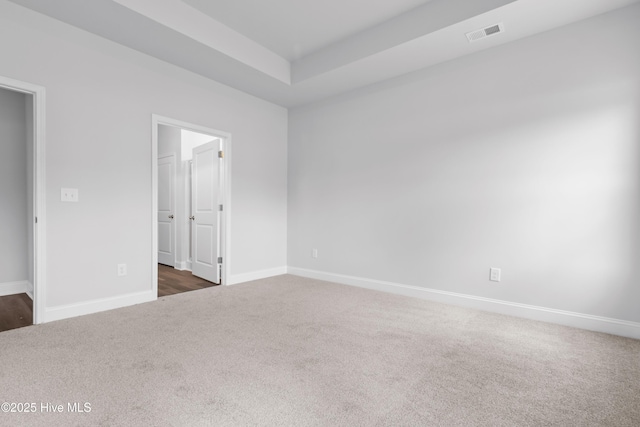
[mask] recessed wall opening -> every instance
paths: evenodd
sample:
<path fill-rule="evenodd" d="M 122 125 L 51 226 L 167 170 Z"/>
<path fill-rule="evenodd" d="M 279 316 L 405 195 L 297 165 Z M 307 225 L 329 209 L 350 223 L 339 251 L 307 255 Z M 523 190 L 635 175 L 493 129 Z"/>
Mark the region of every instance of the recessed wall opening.
<path fill-rule="evenodd" d="M 225 184 L 228 158 L 224 154 L 231 136 L 217 131 L 166 119 L 157 121 L 154 125 L 154 140 L 157 148 L 156 185 L 157 208 L 156 224 L 157 289 L 158 297 L 224 284 L 226 275 L 224 254 L 226 238 L 225 222 L 225 198 L 229 196 Z"/>

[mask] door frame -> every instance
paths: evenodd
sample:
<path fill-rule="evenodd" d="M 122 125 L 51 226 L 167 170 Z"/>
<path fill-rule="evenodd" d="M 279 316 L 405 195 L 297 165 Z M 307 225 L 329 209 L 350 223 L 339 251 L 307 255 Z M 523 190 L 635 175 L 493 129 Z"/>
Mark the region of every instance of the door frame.
<path fill-rule="evenodd" d="M 153 113 L 151 118 L 152 132 L 151 163 L 152 174 L 151 178 L 152 184 L 152 198 L 151 219 L 152 245 L 151 249 L 152 255 L 152 292 L 157 296 L 158 275 L 157 268 L 158 232 L 157 227 L 158 183 L 157 168 L 158 146 L 158 125 L 165 125 L 213 136 L 222 140 L 221 144 L 224 154 L 221 160 L 220 197 L 223 208 L 220 217 L 221 224 L 220 229 L 220 255 L 222 259 L 220 280 L 222 285 L 229 285 L 228 280 L 231 262 L 230 244 L 231 240 L 231 183 L 232 135 L 227 132 L 154 114 Z"/>
<path fill-rule="evenodd" d="M 32 221 L 34 221 L 33 248 L 33 324 L 40 324 L 46 321 L 45 317 L 46 303 L 45 299 L 46 293 L 46 205 L 45 192 L 46 188 L 45 169 L 45 87 L 5 77 L 0 76 L 0 88 L 31 95 L 33 96 L 33 141 L 34 145 L 33 156 L 29 161 L 33 163 L 33 216 Z"/>

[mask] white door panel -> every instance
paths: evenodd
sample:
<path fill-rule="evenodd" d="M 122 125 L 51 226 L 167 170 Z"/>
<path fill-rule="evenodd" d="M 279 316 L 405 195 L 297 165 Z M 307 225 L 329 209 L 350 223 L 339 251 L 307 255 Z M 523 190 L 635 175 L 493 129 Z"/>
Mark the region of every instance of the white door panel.
<path fill-rule="evenodd" d="M 196 235 L 197 233 L 196 241 L 197 247 L 195 252 L 196 254 L 196 261 L 201 264 L 204 264 L 208 266 L 213 266 L 218 262 L 214 258 L 214 254 L 212 242 L 215 242 L 215 232 L 212 226 L 200 224 L 196 226 Z"/>
<path fill-rule="evenodd" d="M 158 213 L 157 217 L 158 225 L 158 262 L 165 265 L 174 266 L 175 262 L 175 227 L 174 222 L 175 190 L 174 186 L 175 178 L 175 155 L 169 155 L 158 159 Z"/>
<path fill-rule="evenodd" d="M 219 252 L 219 186 L 220 160 L 218 156 L 219 146 L 219 141 L 213 141 L 194 148 L 192 164 L 193 169 L 192 178 L 192 274 L 212 282 L 219 283 L 219 266 L 218 262 Z"/>
<path fill-rule="evenodd" d="M 171 233 L 171 223 L 167 223 L 163 222 L 158 224 L 158 252 L 165 254 L 171 254 L 172 250 L 171 249 L 172 244 Z"/>

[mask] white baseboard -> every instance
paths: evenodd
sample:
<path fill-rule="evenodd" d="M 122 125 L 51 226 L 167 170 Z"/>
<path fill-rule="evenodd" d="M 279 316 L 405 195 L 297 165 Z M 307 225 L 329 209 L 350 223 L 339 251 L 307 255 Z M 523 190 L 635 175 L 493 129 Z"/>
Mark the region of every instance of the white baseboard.
<path fill-rule="evenodd" d="M 43 321 L 42 323 L 70 318 L 128 306 L 153 301 L 157 299 L 157 294 L 150 290 L 142 292 L 120 296 L 95 300 L 73 304 L 46 308 Z"/>
<path fill-rule="evenodd" d="M 28 285 L 28 281 L 20 281 L 8 282 L 0 283 L 0 296 L 12 295 L 17 294 L 26 293 L 29 289 Z"/>
<path fill-rule="evenodd" d="M 34 296 L 34 287 L 33 283 L 29 282 L 27 282 L 27 290 L 26 292 L 27 294 L 33 302 Z"/>
<path fill-rule="evenodd" d="M 286 274 L 288 270 L 286 266 L 274 268 L 247 273 L 231 275 L 228 281 L 228 285 L 232 285 L 260 279 Z"/>
<path fill-rule="evenodd" d="M 186 271 L 191 271 L 191 262 L 186 261 L 182 261 L 180 262 L 176 262 L 174 268 L 177 270 L 183 271 L 188 270 Z"/>
<path fill-rule="evenodd" d="M 492 299 L 432 289 L 356 277 L 293 267 L 288 267 L 288 273 L 295 275 L 386 292 L 460 306 L 552 323 L 633 338 L 640 339 L 640 323 L 573 312 Z"/>

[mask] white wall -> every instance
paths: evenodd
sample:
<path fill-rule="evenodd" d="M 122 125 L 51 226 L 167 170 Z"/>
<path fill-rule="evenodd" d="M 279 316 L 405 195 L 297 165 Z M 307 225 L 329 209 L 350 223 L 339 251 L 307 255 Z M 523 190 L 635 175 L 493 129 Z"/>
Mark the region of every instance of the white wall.
<path fill-rule="evenodd" d="M 133 302 L 128 296 L 150 294 L 152 282 L 151 164 L 151 114 L 156 114 L 228 132 L 233 135 L 230 277 L 279 268 L 286 265 L 286 166 L 287 110 L 247 95 L 7 2 L 0 2 L 0 50 L 4 57 L 0 64 L 0 75 L 44 86 L 47 98 L 46 161 L 47 264 L 45 321 Z M 60 187 L 79 188 L 79 203 L 60 203 Z M 128 263 L 128 276 L 117 277 L 117 263 Z"/>
<path fill-rule="evenodd" d="M 640 236 L 639 232 L 640 202 L 640 6 L 634 6 L 441 65 L 289 113 L 289 217 L 288 262 L 293 272 L 352 280 L 366 279 L 635 322 L 640 321 Z M 489 282 L 489 267 L 502 267 L 503 282 Z M 318 259 L 311 258 L 311 248 L 318 248 Z"/>
<path fill-rule="evenodd" d="M 194 148 L 217 139 L 219 139 L 209 135 L 203 134 L 181 129 L 181 151 L 182 161 L 187 161 L 192 160 Z"/>
<path fill-rule="evenodd" d="M 159 125 L 158 130 L 158 155 L 159 157 L 166 154 L 176 154 L 177 162 L 180 158 L 181 150 L 181 129 L 171 126 L 163 125 Z"/>
<path fill-rule="evenodd" d="M 27 118 L 25 112 L 27 95 L 0 88 L 0 285 L 15 282 L 24 282 L 28 280 L 27 206 Z"/>

